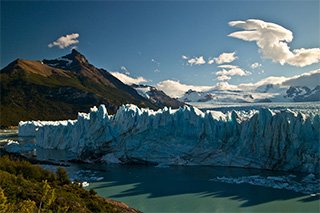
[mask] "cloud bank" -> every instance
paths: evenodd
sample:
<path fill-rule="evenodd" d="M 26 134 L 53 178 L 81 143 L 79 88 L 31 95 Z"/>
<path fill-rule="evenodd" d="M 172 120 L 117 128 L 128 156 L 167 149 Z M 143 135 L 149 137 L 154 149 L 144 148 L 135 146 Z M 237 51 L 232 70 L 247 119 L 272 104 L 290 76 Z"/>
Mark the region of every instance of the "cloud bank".
<path fill-rule="evenodd" d="M 175 97 L 174 98 L 183 96 L 184 93 L 189 90 L 202 91 L 208 90 L 212 88 L 213 87 L 207 86 L 203 86 L 189 85 L 181 83 L 178 81 L 170 80 L 166 80 L 161 82 L 160 81 L 157 85 L 156 83 L 156 88 L 163 91 L 168 95 L 171 97 Z"/>
<path fill-rule="evenodd" d="M 77 44 L 79 43 L 78 36 L 79 38 L 79 34 L 77 33 L 73 33 L 71 34 L 67 34 L 69 35 L 62 36 L 55 41 L 51 42 L 53 43 L 48 44 L 48 47 L 51 48 L 55 46 L 57 46 L 61 49 L 63 49 L 70 46 L 71 45 Z"/>
<path fill-rule="evenodd" d="M 311 88 L 313 88 L 319 85 L 320 85 L 320 69 L 316 69 L 318 70 L 313 70 L 302 74 L 296 75 L 290 77 L 280 76 L 271 76 L 263 79 L 255 83 L 247 83 L 239 84 L 239 88 L 246 90 L 251 90 L 263 85 L 271 84 L 283 86 L 307 86 Z"/>
<path fill-rule="evenodd" d="M 298 86 L 303 86 L 307 85 L 311 88 L 313 88 L 319 84 L 320 78 L 320 69 L 316 70 L 310 71 L 299 75 L 295 75 L 290 77 L 278 76 L 271 76 L 254 83 L 245 83 L 237 85 L 232 85 L 225 81 L 219 82 L 215 85 L 211 86 L 190 85 L 179 82 L 180 81 L 168 80 L 162 81 L 155 85 L 156 88 L 161 90 L 171 97 L 175 98 L 184 96 L 182 95 L 190 89 L 199 92 L 203 92 L 211 90 L 238 90 L 253 91 L 259 87 L 264 85 L 271 84 L 277 85 L 283 87 L 287 87 L 291 85 Z M 227 66 L 233 66 L 231 65 L 224 65 Z"/>
<path fill-rule="evenodd" d="M 182 97 L 188 90 L 193 90 L 199 92 L 203 92 L 211 90 L 235 90 L 239 89 L 236 85 L 232 85 L 227 82 L 219 82 L 215 85 L 211 86 L 201 86 L 184 84 L 179 82 L 180 81 L 168 80 L 164 80 L 166 81 L 159 82 L 155 87 L 160 90 L 164 91 L 165 93 L 171 97 L 176 98 Z"/>
<path fill-rule="evenodd" d="M 149 81 L 142 77 L 141 76 L 136 78 L 129 76 L 123 73 L 117 72 L 110 72 L 113 76 L 117 78 L 125 84 L 130 85 L 135 84 L 139 84 L 147 82 L 149 82 Z"/>
<path fill-rule="evenodd" d="M 282 64 L 280 65 L 288 64 L 294 66 L 302 67 L 316 63 L 320 62 L 320 48 L 316 48 L 306 49 L 303 48 L 299 49 L 295 49 L 291 51 L 288 45 L 293 39 L 293 33 L 289 30 L 277 24 L 256 19 L 249 19 L 245 21 L 232 21 L 228 24 L 233 27 L 237 27 L 243 29 L 243 31 L 234 32 L 228 35 L 228 36 L 236 38 L 247 41 L 255 41 L 263 57 L 271 59 L 275 62 Z"/>

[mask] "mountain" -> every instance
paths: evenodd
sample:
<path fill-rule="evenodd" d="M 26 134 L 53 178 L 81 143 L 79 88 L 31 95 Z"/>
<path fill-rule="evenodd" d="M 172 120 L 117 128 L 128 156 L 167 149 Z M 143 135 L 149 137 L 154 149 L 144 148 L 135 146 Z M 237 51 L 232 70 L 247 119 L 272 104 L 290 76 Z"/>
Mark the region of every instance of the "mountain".
<path fill-rule="evenodd" d="M 262 80 L 254 84 L 244 84 L 237 86 L 222 87 L 216 86 L 211 89 L 203 91 L 188 90 L 179 100 L 186 102 L 215 103 L 219 102 L 232 103 L 245 103 L 268 102 L 289 102 L 320 101 L 320 70 L 315 70 L 310 72 L 288 78 L 282 77 L 283 79 L 281 82 L 271 83 L 274 77 L 271 77 L 267 80 Z"/>
<path fill-rule="evenodd" d="M 198 102 L 213 103 L 217 102 L 234 103 L 240 103 L 275 102 L 307 102 L 320 101 L 320 86 L 316 86 L 313 90 L 306 86 L 299 86 L 281 87 L 272 84 L 268 84 L 259 87 L 255 90 L 217 90 L 212 90 L 201 92 L 196 91 L 192 90 L 187 91 L 179 100 L 186 102 Z"/>
<path fill-rule="evenodd" d="M 184 105 L 185 104 L 177 99 L 173 98 L 172 98 L 165 94 L 162 90 L 158 90 L 158 89 L 152 86 L 146 85 L 142 85 L 132 84 L 131 86 L 142 96 L 150 100 L 150 101 L 158 106 L 162 107 L 166 106 L 170 106 L 173 108 L 177 108 Z"/>
<path fill-rule="evenodd" d="M 296 86 L 291 86 L 286 92 L 287 96 L 286 97 L 291 99 L 296 102 L 316 101 L 320 101 L 320 86 L 316 86 L 312 91 L 309 87 L 303 86 L 304 87 Z"/>
<path fill-rule="evenodd" d="M 55 120 L 76 118 L 78 112 L 82 111 L 86 112 L 92 105 L 105 104 L 109 112 L 114 113 L 120 105 L 128 103 L 133 103 L 140 106 L 155 109 L 160 107 L 138 94 L 136 90 L 129 86 L 123 83 L 105 70 L 97 68 L 88 62 L 84 55 L 74 49 L 71 53 L 65 56 L 55 59 L 38 61 L 17 59 L 8 65 L 0 71 L 1 106 L 0 111 L 0 126 L 6 126 L 17 125 L 20 120 Z"/>
<path fill-rule="evenodd" d="M 244 103 L 259 102 L 268 98 L 268 94 L 262 94 L 250 91 L 236 90 L 222 90 L 214 89 L 212 90 L 211 90 L 200 92 L 192 90 L 188 90 L 179 100 L 186 102 L 204 102 L 209 103 L 207 102 L 213 103 L 217 102 L 234 103 Z"/>

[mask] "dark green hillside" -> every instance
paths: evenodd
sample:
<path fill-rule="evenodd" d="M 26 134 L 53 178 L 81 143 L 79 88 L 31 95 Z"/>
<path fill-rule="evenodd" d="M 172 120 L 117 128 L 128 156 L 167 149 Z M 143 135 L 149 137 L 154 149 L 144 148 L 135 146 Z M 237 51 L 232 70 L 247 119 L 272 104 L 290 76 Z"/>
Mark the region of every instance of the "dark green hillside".
<path fill-rule="evenodd" d="M 140 212 L 125 205 L 125 204 L 100 197 L 92 190 L 88 191 L 84 189 L 77 183 L 71 184 L 64 169 L 59 168 L 56 173 L 53 173 L 45 170 L 38 166 L 31 165 L 30 163 L 23 161 L 12 161 L 7 157 L 2 157 L 0 160 L 0 212 L 73 212 Z"/>
<path fill-rule="evenodd" d="M 158 106 L 141 96 L 131 87 L 122 83 L 122 82 L 103 69 L 99 69 L 90 64 L 85 57 L 75 50 L 70 54 L 65 56 L 60 59 L 52 60 L 35 61 L 27 60 L 16 60 L 0 71 L 0 90 L 1 94 L 0 121 L 0 126 L 5 127 L 15 125 L 22 120 L 48 120 L 71 119 L 76 118 L 78 112 L 85 112 L 94 105 L 105 104 L 109 113 L 114 113 L 121 104 L 132 103 L 142 107 L 157 108 Z M 72 62 L 67 64 L 65 59 Z"/>

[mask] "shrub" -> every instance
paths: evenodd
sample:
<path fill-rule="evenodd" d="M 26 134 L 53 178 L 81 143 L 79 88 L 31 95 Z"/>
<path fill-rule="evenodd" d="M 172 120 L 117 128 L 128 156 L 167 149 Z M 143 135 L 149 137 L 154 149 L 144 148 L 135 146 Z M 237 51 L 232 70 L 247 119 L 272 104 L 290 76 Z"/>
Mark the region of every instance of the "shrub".
<path fill-rule="evenodd" d="M 0 157 L 0 212 L 23 212 L 27 213 L 40 212 L 124 212 L 131 212 L 121 207 L 117 206 L 98 196 L 94 190 L 87 191 L 76 184 L 71 184 L 66 171 L 62 168 L 58 168 L 55 174 L 24 161 L 12 161 L 7 157 Z"/>

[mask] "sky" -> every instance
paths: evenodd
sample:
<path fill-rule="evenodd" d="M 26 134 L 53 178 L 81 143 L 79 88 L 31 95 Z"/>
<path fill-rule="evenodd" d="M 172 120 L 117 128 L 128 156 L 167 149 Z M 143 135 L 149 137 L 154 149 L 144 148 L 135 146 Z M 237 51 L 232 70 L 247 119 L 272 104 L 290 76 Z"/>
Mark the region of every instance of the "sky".
<path fill-rule="evenodd" d="M 170 80 L 190 85 L 214 86 L 222 82 L 234 85 L 255 82 L 271 76 L 282 76 L 287 77 L 302 74 L 319 68 L 320 54 L 320 4 L 318 0 L 312 1 L 305 0 L 287 1 L 282 0 L 272 1 L 257 0 L 243 1 L 229 1 L 43 1 L 1 1 L 1 69 L 17 58 L 37 60 L 44 59 L 51 59 L 68 54 L 73 47 L 86 56 L 90 63 L 119 75 L 125 74 L 138 79 L 152 85 L 160 84 L 165 81 Z"/>

